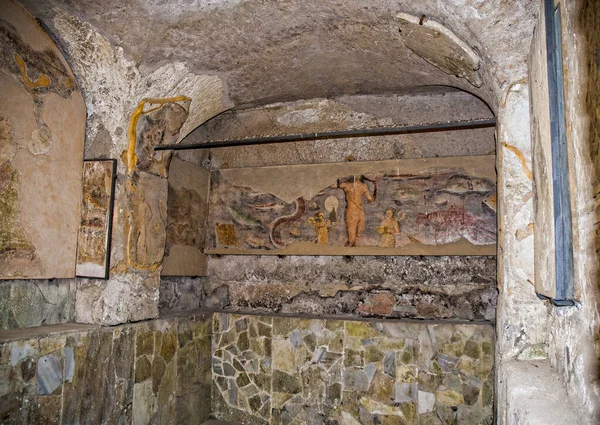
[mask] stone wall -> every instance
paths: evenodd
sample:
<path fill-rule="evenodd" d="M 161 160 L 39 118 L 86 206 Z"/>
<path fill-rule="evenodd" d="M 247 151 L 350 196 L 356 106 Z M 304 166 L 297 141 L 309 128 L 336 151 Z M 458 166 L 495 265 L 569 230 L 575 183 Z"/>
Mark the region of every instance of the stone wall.
<path fill-rule="evenodd" d="M 135 324 L 100 328 L 87 325 L 62 325 L 33 330 L 6 331 L 0 334 L 0 421 L 4 424 L 68 424 L 81 423 L 98 424 L 102 423 L 139 424 L 197 424 L 208 418 L 210 411 L 210 319 L 203 315 L 176 317 Z"/>
<path fill-rule="evenodd" d="M 458 423 L 462 425 L 493 423 L 493 329 L 491 325 L 414 323 L 397 321 L 374 322 L 313 319 L 300 319 L 292 317 L 248 316 L 222 313 L 213 315 L 213 366 L 212 413 L 215 418 L 246 424 L 346 424 L 350 425 L 397 424 L 427 424 Z"/>
<path fill-rule="evenodd" d="M 204 296 L 198 301 L 202 307 L 242 312 L 320 314 L 362 317 L 396 317 L 430 319 L 494 320 L 496 296 L 495 281 L 495 257 L 303 257 L 293 256 L 275 259 L 265 256 L 211 258 L 209 264 L 209 278 L 198 282 L 203 284 Z"/>
<path fill-rule="evenodd" d="M 599 271 L 600 233 L 600 209 L 599 198 L 600 174 L 600 35 L 597 30 L 600 24 L 600 2 L 579 0 L 561 3 L 563 30 L 563 50 L 566 91 L 567 130 L 569 143 L 571 198 L 573 221 L 574 281 L 578 304 L 570 308 L 548 307 L 548 316 L 550 325 L 549 342 L 549 359 L 560 375 L 573 402 L 586 424 L 592 424 L 600 421 L 600 361 L 600 276 Z"/>
<path fill-rule="evenodd" d="M 20 280 L 0 282 L 0 329 L 16 329 L 63 323 L 73 322 L 75 317 L 75 307 L 76 283 L 75 279 L 54 279 L 52 280 Z"/>

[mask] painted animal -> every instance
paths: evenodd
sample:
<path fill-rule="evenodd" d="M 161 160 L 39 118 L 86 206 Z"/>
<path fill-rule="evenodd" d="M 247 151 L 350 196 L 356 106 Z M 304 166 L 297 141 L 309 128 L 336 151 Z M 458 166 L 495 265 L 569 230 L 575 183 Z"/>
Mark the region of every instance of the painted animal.
<path fill-rule="evenodd" d="M 271 242 L 276 248 L 281 249 L 285 247 L 285 243 L 276 235 L 276 228 L 285 223 L 292 222 L 299 220 L 306 211 L 306 205 L 305 201 L 301 196 L 295 200 L 295 210 L 292 214 L 285 216 L 281 216 L 274 220 L 270 227 L 269 237 Z"/>

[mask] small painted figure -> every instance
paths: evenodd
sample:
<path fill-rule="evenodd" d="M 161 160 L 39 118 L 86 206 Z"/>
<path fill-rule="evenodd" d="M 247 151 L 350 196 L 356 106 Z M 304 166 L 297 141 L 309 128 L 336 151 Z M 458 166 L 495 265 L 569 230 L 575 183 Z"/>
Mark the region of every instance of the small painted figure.
<path fill-rule="evenodd" d="M 331 225 L 331 220 L 324 220 L 324 213 L 320 211 L 306 221 L 314 227 L 317 238 L 317 244 L 328 245 L 328 229 Z"/>
<path fill-rule="evenodd" d="M 394 213 L 393 209 L 387 209 L 385 213 L 385 217 L 381 223 L 377 228 L 377 232 L 381 235 L 381 240 L 380 247 L 395 247 L 395 235 L 399 234 L 400 230 L 398 221 L 394 217 Z"/>
<path fill-rule="evenodd" d="M 358 241 L 362 235 L 365 229 L 365 214 L 362 203 L 362 198 L 365 197 L 368 202 L 374 202 L 377 197 L 378 185 L 377 181 L 374 181 L 375 186 L 373 195 L 371 195 L 369 187 L 363 182 L 369 180 L 364 176 L 354 176 L 351 181 L 338 182 L 337 187 L 344 190 L 346 199 L 345 220 L 348 239 L 345 246 L 354 247 L 358 246 Z"/>

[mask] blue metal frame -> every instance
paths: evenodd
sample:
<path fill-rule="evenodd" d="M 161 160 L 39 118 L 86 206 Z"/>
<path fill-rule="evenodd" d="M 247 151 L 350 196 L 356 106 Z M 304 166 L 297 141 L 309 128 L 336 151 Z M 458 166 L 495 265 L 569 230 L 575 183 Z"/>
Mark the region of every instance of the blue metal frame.
<path fill-rule="evenodd" d="M 560 7 L 555 7 L 555 0 L 544 0 L 548 70 L 548 80 L 550 111 L 552 166 L 552 172 L 554 207 L 556 293 L 554 298 L 550 298 L 555 305 L 574 305 L 572 225 L 570 202 L 568 155 L 566 136 L 566 125 L 564 91 L 563 61 L 562 52 L 562 35 Z"/>

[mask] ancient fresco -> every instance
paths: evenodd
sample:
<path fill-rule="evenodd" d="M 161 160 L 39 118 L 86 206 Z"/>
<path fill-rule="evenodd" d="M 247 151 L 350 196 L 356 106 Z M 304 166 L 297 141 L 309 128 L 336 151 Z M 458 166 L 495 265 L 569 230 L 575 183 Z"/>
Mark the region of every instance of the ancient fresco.
<path fill-rule="evenodd" d="M 81 171 L 86 118 L 85 105 L 80 91 L 72 74 L 58 49 L 32 16 L 16 2 L 10 0 L 0 2 L 0 279 L 27 278 L 74 278 L 81 188 Z"/>
<path fill-rule="evenodd" d="M 81 221 L 79 225 L 76 271 L 76 276 L 103 278 L 107 277 L 109 257 L 110 225 L 112 217 L 112 206 L 114 182 L 116 164 L 114 160 L 103 160 L 101 161 L 85 161 L 83 169 L 83 187 Z"/>
<path fill-rule="evenodd" d="M 481 156 L 309 165 L 218 170 L 212 173 L 207 253 L 325 255 L 495 255 L 496 231 L 496 192 L 494 156 Z"/>
<path fill-rule="evenodd" d="M 199 166 L 182 160 L 175 156 L 170 163 L 168 182 L 166 247 L 161 272 L 161 276 L 205 276 L 207 272 L 207 258 L 203 253 L 208 212 L 208 195 L 210 174 L 208 170 Z"/>
<path fill-rule="evenodd" d="M 137 159 L 137 170 L 146 172 L 167 178 L 168 171 L 172 156 L 172 151 L 154 151 L 154 147 L 160 144 L 176 144 L 181 128 L 187 119 L 189 114 L 189 104 L 185 107 L 177 103 L 167 103 L 140 118 L 140 124 L 138 128 L 135 152 Z"/>

